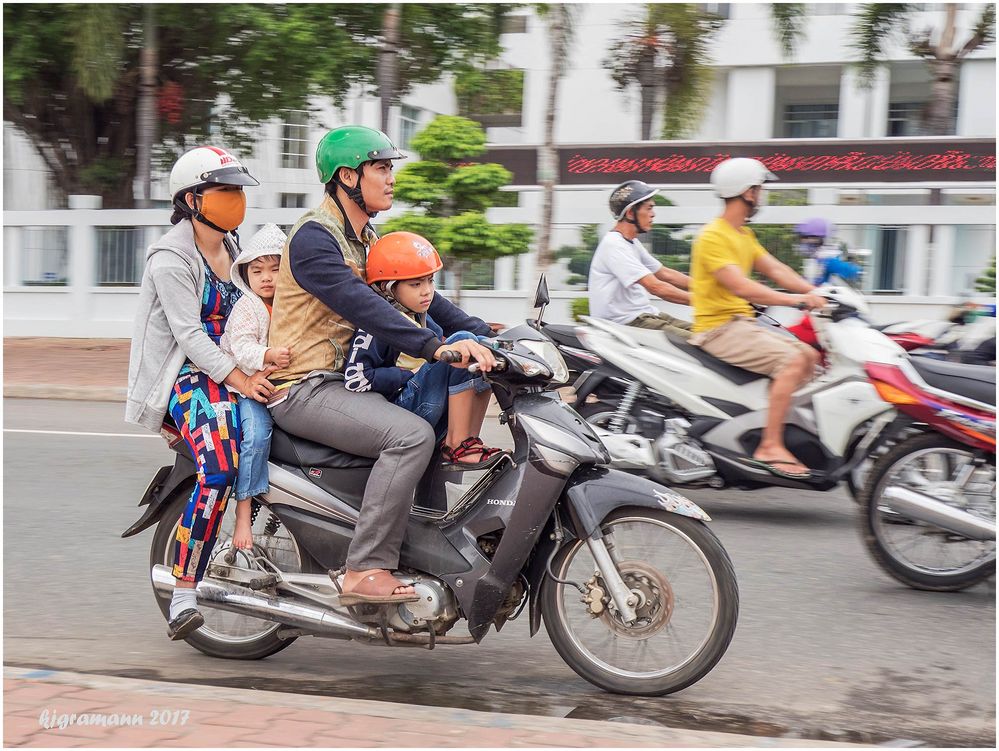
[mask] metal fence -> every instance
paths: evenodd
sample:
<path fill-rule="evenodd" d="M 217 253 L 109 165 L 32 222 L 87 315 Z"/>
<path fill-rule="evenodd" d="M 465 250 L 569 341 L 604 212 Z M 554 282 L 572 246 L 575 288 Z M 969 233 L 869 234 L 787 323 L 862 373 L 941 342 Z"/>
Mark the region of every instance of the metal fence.
<path fill-rule="evenodd" d="M 21 229 L 22 234 L 20 284 L 27 286 L 65 286 L 69 283 L 68 264 L 68 227 L 25 227 Z"/>
<path fill-rule="evenodd" d="M 97 262 L 96 285 L 104 287 L 119 287 L 138 286 L 141 282 L 146 248 L 144 227 L 97 227 Z"/>

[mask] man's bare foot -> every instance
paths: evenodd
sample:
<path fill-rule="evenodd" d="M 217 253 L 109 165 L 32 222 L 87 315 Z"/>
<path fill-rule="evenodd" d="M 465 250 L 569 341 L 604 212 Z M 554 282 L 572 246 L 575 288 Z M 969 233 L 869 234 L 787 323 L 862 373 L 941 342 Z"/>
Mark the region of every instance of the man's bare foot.
<path fill-rule="evenodd" d="M 385 581 L 386 576 L 398 585 L 390 591 L 378 592 L 378 594 L 389 596 L 390 595 L 415 595 L 415 588 L 410 585 L 404 585 L 392 576 L 390 572 L 384 569 L 373 569 L 361 571 L 353 571 L 348 569 L 344 576 L 342 584 L 343 592 L 348 593 L 353 592 L 367 577 L 374 576 Z"/>

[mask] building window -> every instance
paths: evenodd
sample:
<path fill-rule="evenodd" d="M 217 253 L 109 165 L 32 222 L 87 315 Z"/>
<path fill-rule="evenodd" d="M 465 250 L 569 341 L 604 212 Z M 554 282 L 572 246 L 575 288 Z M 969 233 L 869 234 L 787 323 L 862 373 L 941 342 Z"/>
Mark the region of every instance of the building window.
<path fill-rule="evenodd" d="M 784 109 L 783 136 L 787 138 L 822 138 L 835 137 L 837 133 L 838 115 L 838 104 L 797 104 L 795 105 L 786 105 Z"/>
<path fill-rule="evenodd" d="M 519 69 L 502 69 L 486 70 L 472 69 L 460 73 L 455 80 L 455 91 L 460 115 L 477 121 L 484 127 L 520 127 L 522 123 L 524 71 Z"/>
<path fill-rule="evenodd" d="M 704 3 L 702 4 L 698 4 L 698 9 L 704 13 L 711 14 L 723 19 L 730 19 L 730 3 Z"/>
<path fill-rule="evenodd" d="M 888 137 L 897 137 L 926 135 L 924 120 L 925 103 L 917 102 L 890 103 L 888 116 L 887 133 Z"/>
<path fill-rule="evenodd" d="M 138 286 L 141 282 L 145 256 L 144 228 L 130 227 L 97 227 L 97 286 Z"/>
<path fill-rule="evenodd" d="M 400 149 L 409 150 L 413 138 L 416 134 L 420 125 L 420 119 L 421 109 L 406 105 L 402 105 L 400 109 L 400 118 L 399 141 L 398 146 Z"/>
<path fill-rule="evenodd" d="M 68 282 L 68 227 L 27 227 L 22 230 L 21 272 L 20 284 L 28 286 L 65 286 Z"/>
<path fill-rule="evenodd" d="M 308 165 L 308 113 L 304 111 L 288 111 L 283 126 L 281 149 L 281 167 L 291 169 L 306 169 Z"/>
<path fill-rule="evenodd" d="M 306 208 L 307 194 L 303 193 L 280 193 L 280 204 L 281 208 Z"/>
<path fill-rule="evenodd" d="M 503 17 L 501 34 L 522 34 L 527 32 L 527 15 L 507 15 Z"/>

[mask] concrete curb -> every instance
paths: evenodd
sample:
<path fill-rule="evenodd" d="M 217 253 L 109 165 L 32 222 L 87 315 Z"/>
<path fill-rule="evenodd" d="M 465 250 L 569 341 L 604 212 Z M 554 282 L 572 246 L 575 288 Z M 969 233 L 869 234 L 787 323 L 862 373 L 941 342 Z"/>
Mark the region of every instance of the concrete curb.
<path fill-rule="evenodd" d="M 22 398 L 90 401 L 125 402 L 127 390 L 125 387 L 84 386 L 73 386 L 49 384 L 39 384 L 5 383 L 3 389 L 3 398 Z"/>
<path fill-rule="evenodd" d="M 139 695 L 159 700 L 166 696 L 175 703 L 178 699 L 189 699 L 193 705 L 210 706 L 212 702 L 231 702 L 243 705 L 286 707 L 298 710 L 315 710 L 359 717 L 374 717 L 405 721 L 437 724 L 442 728 L 455 726 L 516 729 L 530 733 L 576 735 L 591 739 L 607 739 L 616 745 L 666 747 L 769 747 L 782 748 L 861 747 L 854 744 L 789 738 L 785 739 L 628 724 L 624 723 L 486 712 L 454 708 L 418 706 L 378 701 L 323 697 L 278 692 L 164 682 L 48 670 L 27 669 L 4 666 L 4 680 L 23 680 L 67 685 L 124 693 L 133 704 Z"/>

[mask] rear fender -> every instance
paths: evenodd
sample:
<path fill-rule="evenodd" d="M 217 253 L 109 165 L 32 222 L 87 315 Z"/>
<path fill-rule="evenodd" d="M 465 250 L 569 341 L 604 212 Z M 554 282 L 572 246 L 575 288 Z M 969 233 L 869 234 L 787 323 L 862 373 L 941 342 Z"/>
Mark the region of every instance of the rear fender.
<path fill-rule="evenodd" d="M 148 506 L 141 518 L 131 525 L 121 536 L 125 538 L 135 535 L 158 522 L 167 507 L 167 502 L 179 488 L 185 485 L 193 488 L 196 477 L 196 467 L 187 455 L 178 453 L 174 465 L 161 467 L 154 476 L 140 500 L 138 506 Z"/>

